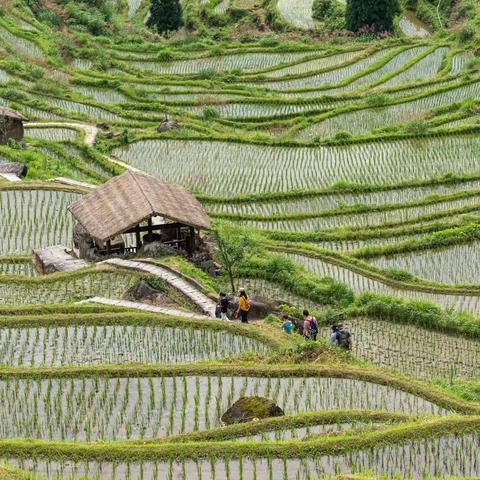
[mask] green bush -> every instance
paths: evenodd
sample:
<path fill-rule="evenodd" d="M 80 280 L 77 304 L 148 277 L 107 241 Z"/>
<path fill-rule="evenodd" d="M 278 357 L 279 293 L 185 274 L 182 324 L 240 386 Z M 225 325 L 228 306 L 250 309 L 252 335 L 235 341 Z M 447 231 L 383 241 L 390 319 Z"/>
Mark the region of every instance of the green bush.
<path fill-rule="evenodd" d="M 212 120 L 217 118 L 220 116 L 218 111 L 215 107 L 211 106 L 207 106 L 202 109 L 202 115 L 204 119 L 208 120 Z"/>

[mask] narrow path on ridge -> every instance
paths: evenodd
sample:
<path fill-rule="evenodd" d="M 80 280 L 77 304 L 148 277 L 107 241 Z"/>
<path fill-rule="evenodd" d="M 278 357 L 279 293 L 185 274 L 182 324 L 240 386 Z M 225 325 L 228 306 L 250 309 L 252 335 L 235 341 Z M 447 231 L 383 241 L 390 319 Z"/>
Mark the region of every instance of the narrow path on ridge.
<path fill-rule="evenodd" d="M 128 260 L 117 258 L 112 258 L 100 263 L 102 263 L 149 273 L 160 278 L 179 291 L 187 297 L 204 312 L 208 317 L 215 317 L 216 303 L 211 299 L 196 288 L 192 284 L 165 268 L 159 266 L 136 260 Z"/>

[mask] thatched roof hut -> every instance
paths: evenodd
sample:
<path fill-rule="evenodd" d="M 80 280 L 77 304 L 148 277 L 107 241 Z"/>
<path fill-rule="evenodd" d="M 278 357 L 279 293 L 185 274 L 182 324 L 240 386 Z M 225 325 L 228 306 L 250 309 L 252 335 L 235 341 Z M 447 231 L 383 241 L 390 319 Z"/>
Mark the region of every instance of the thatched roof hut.
<path fill-rule="evenodd" d="M 210 219 L 197 199 L 183 187 L 172 185 L 145 174 L 129 171 L 115 177 L 89 194 L 70 205 L 69 209 L 77 221 L 91 237 L 101 244 L 107 243 L 119 235 L 126 233 L 137 233 L 137 249 L 141 247 L 140 232 L 147 232 L 151 237 L 154 230 L 171 230 L 176 227 L 176 243 L 181 240 L 179 231 L 180 227 L 189 227 L 192 236 L 195 229 L 210 229 Z M 162 224 L 152 225 L 152 217 L 161 217 L 169 222 Z M 140 226 L 147 221 L 148 225 Z"/>
<path fill-rule="evenodd" d="M 23 122 L 27 119 L 20 114 L 20 113 L 8 107 L 0 106 L 0 144 L 7 143 L 9 139 L 13 139 L 17 141 L 17 142 L 23 140 L 24 134 Z"/>

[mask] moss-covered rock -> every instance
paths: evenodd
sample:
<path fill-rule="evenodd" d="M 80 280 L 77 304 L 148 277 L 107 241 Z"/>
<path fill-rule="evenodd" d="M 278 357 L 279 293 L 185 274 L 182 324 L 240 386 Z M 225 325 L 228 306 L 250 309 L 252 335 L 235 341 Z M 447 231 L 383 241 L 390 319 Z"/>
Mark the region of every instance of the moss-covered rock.
<path fill-rule="evenodd" d="M 236 423 L 247 422 L 256 419 L 262 419 L 270 417 L 283 416 L 284 414 L 283 410 L 279 407 L 271 400 L 266 398 L 255 396 L 243 397 L 236 401 L 223 415 L 221 419 L 224 424 L 228 425 Z"/>

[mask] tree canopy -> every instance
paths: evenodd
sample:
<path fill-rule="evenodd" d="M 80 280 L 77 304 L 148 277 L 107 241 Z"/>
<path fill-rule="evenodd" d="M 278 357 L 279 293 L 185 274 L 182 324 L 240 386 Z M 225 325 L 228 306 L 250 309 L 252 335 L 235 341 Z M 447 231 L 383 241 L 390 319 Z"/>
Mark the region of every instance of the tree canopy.
<path fill-rule="evenodd" d="M 150 10 L 150 16 L 147 23 L 148 26 L 156 29 L 159 34 L 166 35 L 170 32 L 175 31 L 184 25 L 181 5 L 179 0 L 152 0 L 152 4 Z"/>
<path fill-rule="evenodd" d="M 389 31 L 393 30 L 393 23 L 395 16 L 401 12 L 399 0 L 347 0 L 346 19 L 346 25 L 348 29 L 355 32 L 363 28 L 370 28 L 378 32 Z"/>

